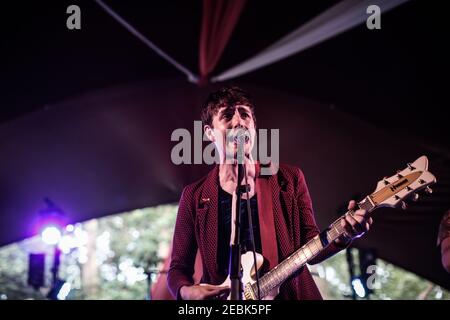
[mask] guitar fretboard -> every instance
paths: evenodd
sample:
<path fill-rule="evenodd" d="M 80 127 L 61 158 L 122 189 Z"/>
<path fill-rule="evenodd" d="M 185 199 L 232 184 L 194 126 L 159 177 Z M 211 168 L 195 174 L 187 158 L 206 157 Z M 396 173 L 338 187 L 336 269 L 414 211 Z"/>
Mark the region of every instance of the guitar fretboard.
<path fill-rule="evenodd" d="M 296 272 L 308 262 L 316 256 L 332 242 L 338 238 L 345 232 L 341 224 L 341 220 L 348 214 L 353 215 L 354 211 L 350 210 L 335 221 L 326 229 L 305 244 L 273 269 L 260 278 L 259 282 L 260 288 L 260 298 L 263 298 L 268 295 L 270 291 L 282 284 L 287 279 Z M 370 197 L 370 195 L 357 204 L 358 207 L 369 212 L 373 210 L 375 206 Z M 258 291 L 256 283 L 254 283 L 251 288 L 257 298 L 258 296 Z"/>

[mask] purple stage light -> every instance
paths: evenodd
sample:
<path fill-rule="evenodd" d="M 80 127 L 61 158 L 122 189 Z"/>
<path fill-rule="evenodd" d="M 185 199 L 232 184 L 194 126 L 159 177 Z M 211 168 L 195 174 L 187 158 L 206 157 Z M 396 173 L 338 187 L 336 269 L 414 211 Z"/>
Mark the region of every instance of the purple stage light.
<path fill-rule="evenodd" d="M 67 223 L 67 219 L 63 211 L 54 204 L 49 198 L 44 199 L 47 207 L 39 212 L 38 219 L 34 226 L 36 233 L 40 234 L 43 242 L 50 245 L 57 245 L 59 242 L 66 227 Z"/>
<path fill-rule="evenodd" d="M 58 244 L 61 238 L 61 232 L 59 228 L 53 225 L 48 225 L 42 230 L 41 234 L 41 238 L 43 242 L 50 245 L 54 245 Z"/>

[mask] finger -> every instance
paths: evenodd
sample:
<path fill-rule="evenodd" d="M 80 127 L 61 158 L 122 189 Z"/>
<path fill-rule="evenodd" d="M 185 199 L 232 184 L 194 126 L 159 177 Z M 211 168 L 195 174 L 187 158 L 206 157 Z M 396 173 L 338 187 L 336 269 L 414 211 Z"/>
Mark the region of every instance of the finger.
<path fill-rule="evenodd" d="M 207 289 L 208 293 L 216 294 L 217 295 L 229 292 L 230 290 L 230 288 L 228 287 L 211 287 Z"/>
<path fill-rule="evenodd" d="M 349 200 L 348 209 L 348 210 L 352 210 L 355 206 L 356 204 L 355 200 L 351 200 L 350 202 Z"/>
<path fill-rule="evenodd" d="M 226 289 L 221 289 L 219 292 L 218 297 L 219 295 L 219 299 L 223 298 L 224 297 L 226 298 L 230 292 L 232 290 L 229 288 L 224 288 Z"/>
<path fill-rule="evenodd" d="M 355 228 L 358 232 L 359 233 L 363 233 L 368 231 L 366 230 L 368 230 L 366 225 L 367 223 L 368 222 L 366 217 L 364 216 L 358 216 L 360 215 L 353 217 L 355 219 L 356 223 Z"/>
<path fill-rule="evenodd" d="M 204 283 L 200 284 L 199 285 L 206 289 L 210 290 L 223 289 L 229 289 L 229 286 L 222 286 L 207 284 L 202 284 Z"/>
<path fill-rule="evenodd" d="M 348 238 L 353 238 L 353 235 L 354 231 L 352 227 L 348 221 L 344 219 L 342 219 L 341 222 L 341 226 L 343 227 L 344 231 L 344 236 Z"/>
<path fill-rule="evenodd" d="M 216 290 L 207 291 L 209 292 L 205 293 L 205 298 L 218 298 L 219 296 L 224 294 L 230 291 L 229 289 L 214 289 Z"/>
<path fill-rule="evenodd" d="M 217 296 L 218 295 L 218 291 L 214 290 L 206 290 L 203 294 L 203 298 L 206 299 L 213 298 Z"/>
<path fill-rule="evenodd" d="M 373 220 L 368 214 L 369 213 L 365 210 L 357 210 L 353 215 L 353 216 L 356 220 L 360 222 L 360 224 L 365 225 L 365 222 L 367 222 L 370 224 L 372 224 Z"/>
<path fill-rule="evenodd" d="M 368 217 L 365 216 L 365 214 L 364 210 L 357 210 L 353 215 L 347 215 L 360 223 L 364 222 L 368 220 Z"/>
<path fill-rule="evenodd" d="M 371 226 L 373 222 L 373 220 L 370 216 L 366 221 L 366 231 L 369 231 Z"/>
<path fill-rule="evenodd" d="M 357 210 L 353 213 L 353 216 L 361 216 L 365 218 L 369 217 L 368 216 L 368 212 L 367 210 L 359 209 Z"/>
<path fill-rule="evenodd" d="M 352 229 L 352 234 L 355 236 L 365 231 L 364 225 L 365 223 L 365 221 L 363 217 L 356 216 L 354 217 L 350 215 L 348 215 L 347 217 L 346 215 L 346 220 L 350 225 Z"/>
<path fill-rule="evenodd" d="M 362 228 L 358 228 L 358 226 L 356 226 L 356 230 L 358 230 L 360 236 L 370 230 L 371 225 L 373 221 L 371 217 L 367 218 L 364 218 L 359 216 L 354 219 L 359 222 L 359 226 Z"/>
<path fill-rule="evenodd" d="M 345 220 L 347 225 L 347 229 L 349 233 L 352 238 L 358 235 L 359 232 L 358 231 L 355 226 L 356 226 L 357 223 L 354 218 L 349 215 L 350 216 L 346 216 Z"/>

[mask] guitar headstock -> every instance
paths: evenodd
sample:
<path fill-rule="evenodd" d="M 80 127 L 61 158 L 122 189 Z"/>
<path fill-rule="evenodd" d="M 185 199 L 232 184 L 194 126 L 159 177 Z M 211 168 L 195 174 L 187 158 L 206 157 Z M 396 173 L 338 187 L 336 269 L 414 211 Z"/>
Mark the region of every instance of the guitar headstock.
<path fill-rule="evenodd" d="M 385 206 L 390 207 L 395 207 L 400 204 L 405 208 L 405 204 L 404 200 L 409 199 L 416 201 L 418 198 L 418 192 L 424 190 L 428 193 L 433 192 L 429 186 L 436 182 L 436 178 L 428 170 L 428 160 L 426 156 L 422 156 L 410 164 L 408 164 L 406 168 L 398 172 L 393 176 L 384 178 L 378 182 L 375 192 L 370 195 L 370 199 L 376 207 L 381 207 Z"/>

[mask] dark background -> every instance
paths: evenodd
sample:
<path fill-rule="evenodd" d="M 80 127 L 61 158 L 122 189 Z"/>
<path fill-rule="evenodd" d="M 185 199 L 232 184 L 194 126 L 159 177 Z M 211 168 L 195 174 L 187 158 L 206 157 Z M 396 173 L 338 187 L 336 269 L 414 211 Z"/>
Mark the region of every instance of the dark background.
<path fill-rule="evenodd" d="M 448 36 L 444 9 L 441 2 L 412 0 L 381 16 L 381 30 L 368 30 L 364 24 L 310 49 L 244 76 L 240 80 L 277 88 L 332 105 L 389 131 L 407 133 L 412 137 L 448 149 L 447 119 L 445 111 L 447 104 L 448 50 L 444 43 Z M 4 123 L 68 97 L 115 84 L 145 80 L 150 77 L 165 77 L 180 76 L 179 72 L 136 39 L 92 1 L 11 1 L 1 4 L 0 71 L 0 86 L 1 98 L 0 123 Z M 152 41 L 196 74 L 198 69 L 198 48 L 202 1 L 121 1 L 105 1 Z M 253 1 L 248 2 L 213 75 L 225 70 L 253 55 L 335 3 L 336 1 Z M 66 7 L 71 4 L 77 4 L 81 7 L 82 27 L 78 32 L 66 29 Z"/>

